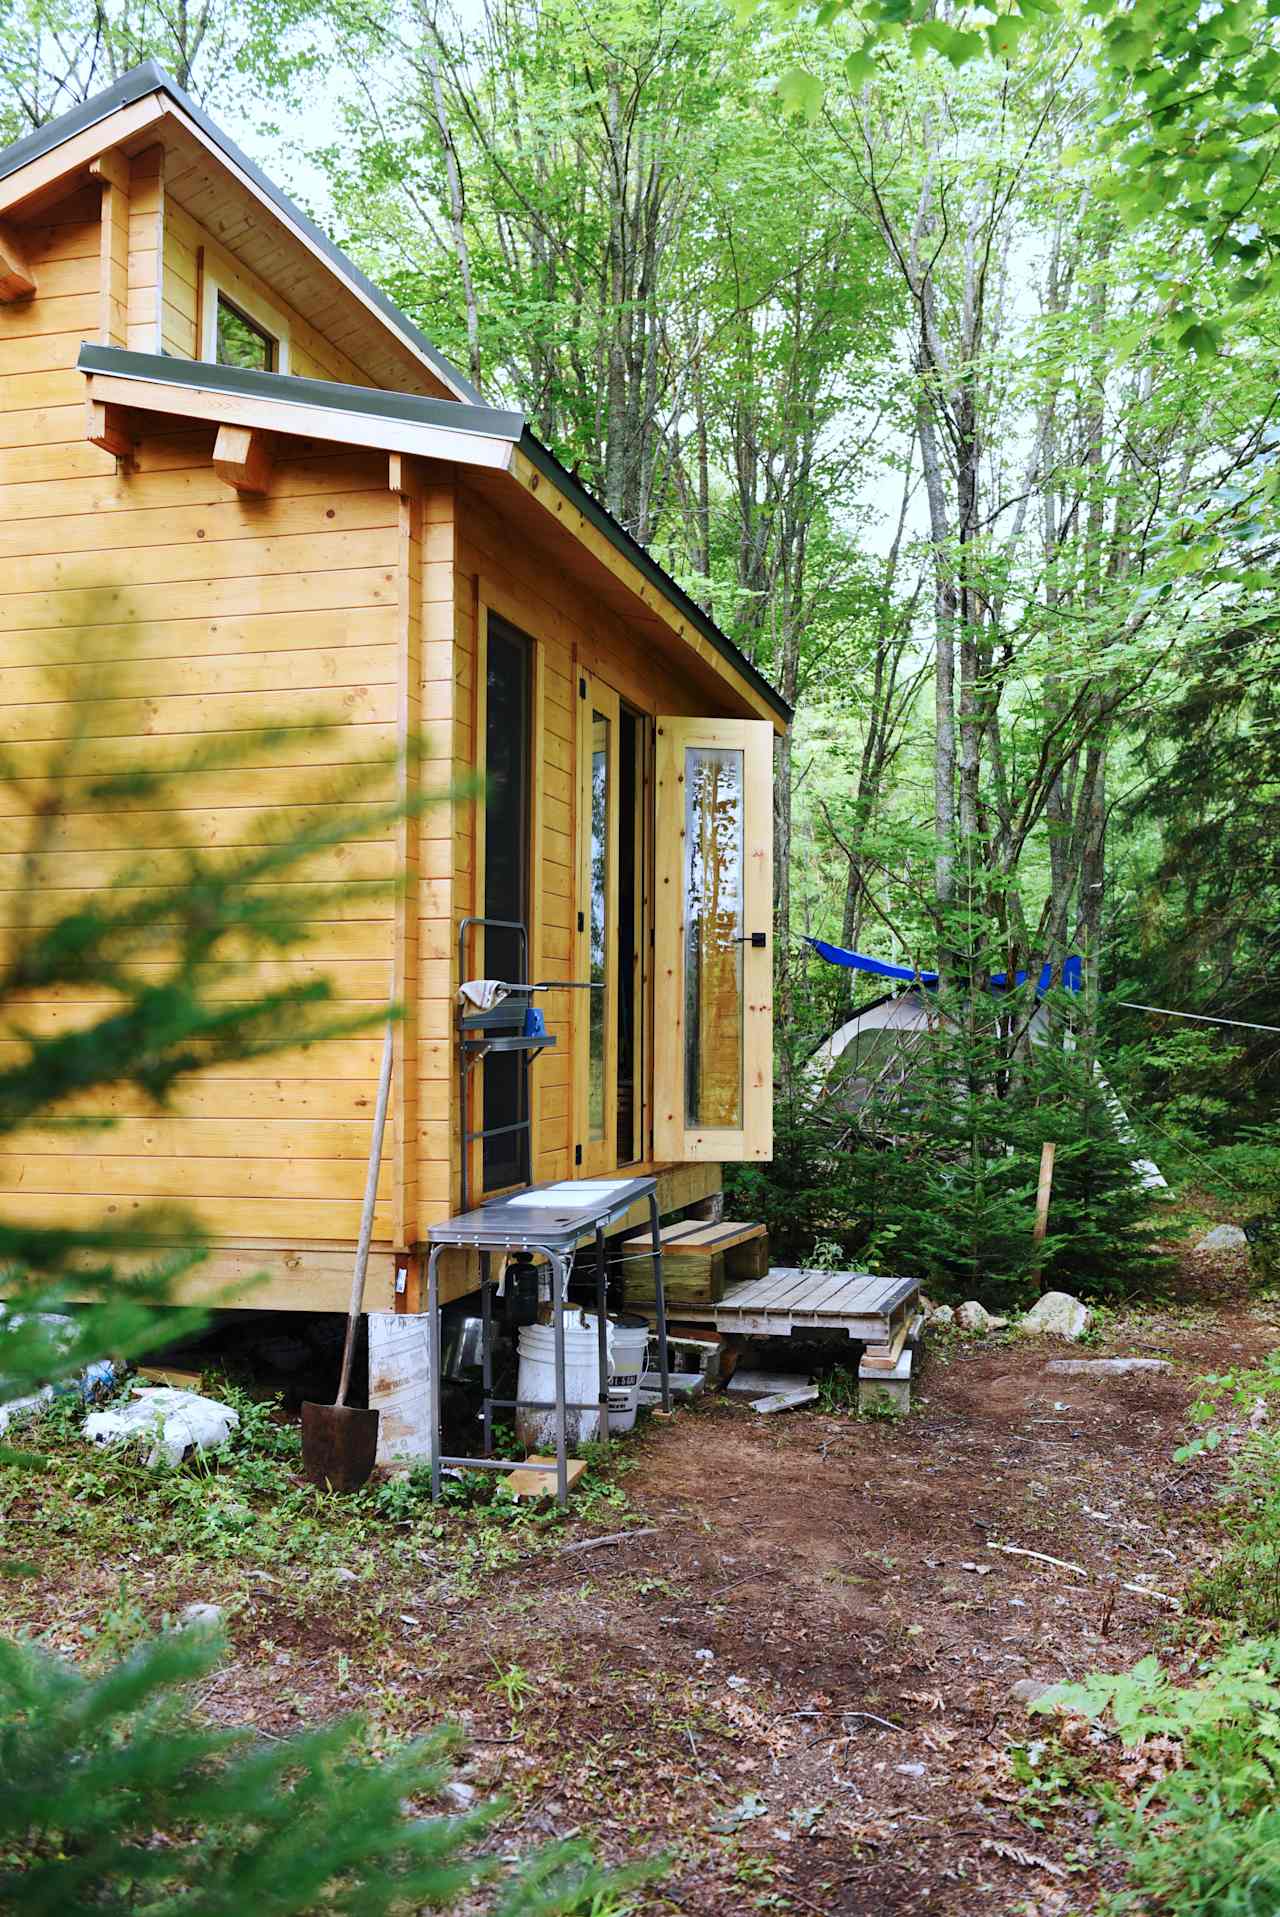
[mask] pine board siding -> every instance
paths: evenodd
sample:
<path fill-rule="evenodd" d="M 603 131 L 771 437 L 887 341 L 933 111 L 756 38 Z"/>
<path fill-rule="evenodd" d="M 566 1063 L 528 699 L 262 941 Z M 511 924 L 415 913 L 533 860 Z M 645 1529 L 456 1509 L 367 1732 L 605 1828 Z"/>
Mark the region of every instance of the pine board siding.
<path fill-rule="evenodd" d="M 410 806 L 399 821 L 369 820 L 256 891 L 336 885 L 297 951 L 262 961 L 231 945 L 211 993 L 224 1003 L 328 977 L 337 1015 L 365 1021 L 361 1031 L 218 1069 L 180 1087 L 163 1113 L 126 1087 L 79 1101 L 74 1115 L 115 1120 L 108 1130 L 35 1130 L 0 1142 L 0 1200 L 14 1217 L 72 1224 L 170 1202 L 193 1208 L 215 1243 L 184 1295 L 205 1297 L 265 1275 L 239 1302 L 274 1308 L 344 1309 L 357 1230 L 387 1003 L 399 1003 L 391 1110 L 375 1215 L 368 1306 L 391 1307 L 397 1266 L 459 1202 L 459 1112 L 455 1027 L 458 922 L 483 909 L 484 859 L 474 787 L 483 746 L 486 618 L 497 613 L 534 641 L 531 971 L 539 979 L 577 976 L 581 872 L 579 677 L 586 672 L 649 718 L 714 711 L 724 679 L 581 556 L 590 546 L 573 515 L 557 519 L 526 475 L 508 501 L 505 478 L 398 455 L 277 439 L 264 493 L 237 492 L 213 470 L 215 427 L 136 411 L 134 455 L 120 461 L 87 440 L 80 342 L 95 338 L 186 359 L 206 356 L 210 286 L 285 322 L 291 373 L 367 386 L 392 364 L 411 390 L 443 390 L 340 296 L 305 299 L 321 268 L 288 253 L 205 153 L 147 129 L 130 159 L 108 149 L 99 171 L 22 228 L 37 293 L 0 306 L 0 685 L 11 780 L 0 793 L 0 951 L 24 874 L 25 824 L 57 762 L 64 804 L 40 857 L 37 923 L 127 875 L 121 898 L 141 900 L 180 878 L 191 849 L 214 864 L 351 812 L 353 767 L 370 767 L 360 798 Z M 574 1175 L 574 1050 L 585 1042 L 585 998 L 551 994 L 541 1001 L 558 1044 L 533 1065 L 535 1180 Z M 20 1020 L 40 1033 L 80 1029 L 111 1007 L 103 992 L 64 988 L 30 996 Z M 93 789 L 104 773 L 182 768 L 205 747 L 210 760 L 161 797 L 138 794 L 107 816 Z M 718 1165 L 659 1167 L 663 1210 L 685 1206 L 719 1187 Z M 474 1268 L 458 1256 L 442 1272 L 446 1298 L 474 1283 Z M 146 971 L 161 979 L 176 947 L 160 927 Z M 0 1063 L 21 1058 L 21 1043 L 0 1032 Z M 413 1278 L 400 1303 L 419 1304 Z"/>
<path fill-rule="evenodd" d="M 205 279 L 211 276 L 232 300 L 243 299 L 248 310 L 259 304 L 277 311 L 287 323 L 289 335 L 289 372 L 299 376 L 370 386 L 377 384 L 362 367 L 298 311 L 276 288 L 237 256 L 168 192 L 164 210 L 163 350 L 183 359 L 214 358 L 212 343 L 203 339 L 202 307 Z"/>
<path fill-rule="evenodd" d="M 160 151 L 135 158 L 129 176 L 127 306 L 123 306 L 119 236 L 104 249 L 97 185 L 77 191 L 24 231 L 38 284 L 35 297 L 0 307 L 0 691 L 17 782 L 0 796 L 0 935 L 20 882 L 25 816 L 74 733 L 66 802 L 42 860 L 39 917 L 48 918 L 129 866 L 131 898 L 180 874 L 186 846 L 216 861 L 348 808 L 352 762 L 379 761 L 369 798 L 395 797 L 394 757 L 403 726 L 404 503 L 388 490 L 385 457 L 321 449 L 277 461 L 269 496 L 241 499 L 212 473 L 212 429 L 146 432 L 128 472 L 84 438 L 84 381 L 74 366 L 80 343 L 101 329 L 104 269 L 135 349 L 195 350 L 194 224 L 163 201 Z M 33 1132 L 0 1141 L 0 1200 L 11 1217 L 72 1224 L 170 1202 L 191 1207 L 219 1246 L 192 1293 L 266 1274 L 244 1303 L 334 1309 L 344 1302 L 360 1208 L 381 1045 L 380 1026 L 397 965 L 395 884 L 406 850 L 386 824 L 366 827 L 289 874 L 287 884 L 353 882 L 296 953 L 245 969 L 231 965 L 212 991 L 221 1000 L 329 976 L 339 1016 L 368 1014 L 370 1031 L 201 1075 L 162 1114 L 123 1089 L 79 1102 L 78 1115 L 118 1119 L 109 1130 Z M 180 794 L 130 802 L 122 819 L 96 809 L 92 782 L 105 771 L 179 765 L 204 743 L 228 749 L 227 761 L 184 780 Z M 380 1180 L 369 1302 L 391 1304 L 394 1248 L 405 1239 L 394 1151 Z M 24 1002 L 20 1018 L 39 1032 L 77 1028 L 108 1011 L 111 1000 L 66 988 Z M 315 360 L 294 368 L 327 377 L 359 377 L 354 365 L 316 336 Z M 284 727 L 283 744 L 268 751 L 255 738 L 266 722 Z M 416 1125 L 401 1081 L 391 1125 Z M 4 1037 L 0 1059 L 17 1060 L 23 1048 Z"/>

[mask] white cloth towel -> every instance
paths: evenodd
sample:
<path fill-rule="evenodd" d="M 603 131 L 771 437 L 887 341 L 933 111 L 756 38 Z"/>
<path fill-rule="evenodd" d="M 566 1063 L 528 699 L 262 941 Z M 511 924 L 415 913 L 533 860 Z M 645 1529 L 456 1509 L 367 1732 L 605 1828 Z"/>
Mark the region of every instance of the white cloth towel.
<path fill-rule="evenodd" d="M 459 999 L 481 1011 L 491 1009 L 508 995 L 507 985 L 500 980 L 488 979 L 463 981 L 459 989 Z"/>

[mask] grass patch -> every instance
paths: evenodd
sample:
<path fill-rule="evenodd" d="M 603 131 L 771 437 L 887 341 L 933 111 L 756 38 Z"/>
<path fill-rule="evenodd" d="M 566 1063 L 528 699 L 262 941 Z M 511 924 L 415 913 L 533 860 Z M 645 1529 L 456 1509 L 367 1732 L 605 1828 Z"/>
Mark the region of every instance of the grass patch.
<path fill-rule="evenodd" d="M 320 1492 L 301 1476 L 301 1429 L 278 1408 L 219 1378 L 208 1388 L 240 1414 L 240 1425 L 216 1455 L 148 1467 L 135 1446 L 95 1446 L 81 1435 L 86 1406 L 68 1394 L 23 1431 L 23 1443 L 41 1456 L 36 1469 L 0 1465 L 0 1509 L 10 1556 L 25 1561 L 42 1586 L 71 1581 L 94 1565 L 152 1574 L 150 1603 L 186 1601 L 195 1583 L 225 1587 L 256 1577 L 286 1582 L 291 1605 L 301 1613 L 330 1602 L 341 1575 L 373 1587 L 395 1572 L 411 1574 L 419 1595 L 469 1593 L 494 1573 L 557 1543 L 568 1528 L 604 1523 L 616 1529 L 638 1519 L 619 1481 L 631 1464 L 616 1444 L 587 1446 L 589 1468 L 567 1514 L 546 1503 L 517 1502 L 504 1492 L 495 1474 L 475 1473 L 446 1481 L 444 1500 L 433 1505 L 426 1466 L 378 1479 L 348 1497 Z"/>

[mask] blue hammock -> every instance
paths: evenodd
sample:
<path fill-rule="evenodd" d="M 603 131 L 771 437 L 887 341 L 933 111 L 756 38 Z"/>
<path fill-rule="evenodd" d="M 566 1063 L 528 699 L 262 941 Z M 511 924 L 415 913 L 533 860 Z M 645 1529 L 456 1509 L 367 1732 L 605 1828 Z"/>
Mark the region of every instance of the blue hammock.
<path fill-rule="evenodd" d="M 891 980 L 937 987 L 939 974 L 935 971 L 918 971 L 911 967 L 895 965 L 813 938 L 804 939 L 826 962 Z M 1082 989 L 1082 958 L 1073 954 L 1062 964 L 1060 984 L 1070 991 L 1077 992 Z M 1041 970 L 1036 988 L 1038 993 L 1045 993 L 1054 981 L 1054 967 L 1046 963 Z M 989 983 L 991 989 L 1005 989 L 1008 983 L 1007 974 L 992 974 Z M 1029 974 L 1025 971 L 1017 971 L 1014 982 L 1017 987 L 1025 984 Z"/>

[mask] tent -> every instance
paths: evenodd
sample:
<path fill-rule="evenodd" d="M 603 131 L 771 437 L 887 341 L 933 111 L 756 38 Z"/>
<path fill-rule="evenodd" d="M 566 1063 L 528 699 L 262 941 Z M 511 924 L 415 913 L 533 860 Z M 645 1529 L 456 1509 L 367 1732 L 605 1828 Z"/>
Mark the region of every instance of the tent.
<path fill-rule="evenodd" d="M 807 1065 L 811 1076 L 827 1082 L 829 1094 L 852 1116 L 875 1096 L 893 1098 L 908 1084 L 921 1048 L 927 1046 L 939 1028 L 934 992 L 939 974 L 894 965 L 810 937 L 806 941 L 825 961 L 893 982 L 897 988 L 861 1007 L 842 1022 L 812 1053 Z M 1030 1042 L 1044 1044 L 1050 1033 L 1048 1009 L 1041 995 L 1049 989 L 1055 968 L 1044 966 L 1037 981 L 1037 1002 L 1029 1018 Z M 1095 1061 L 1097 1081 L 1120 1138 L 1134 1143 L 1131 1124 L 1122 1104 Z M 1153 1161 L 1136 1155 L 1133 1161 L 1148 1189 L 1167 1189 L 1167 1182 Z M 1060 967 L 1060 984 L 1077 993 L 1082 987 L 1082 960 L 1072 955 Z M 989 987 L 995 993 L 1007 988 L 1007 975 L 994 974 Z M 1027 972 L 1017 972 L 1015 983 L 1026 983 Z M 1068 1031 L 1063 1042 L 1070 1047 L 1074 1041 Z"/>

